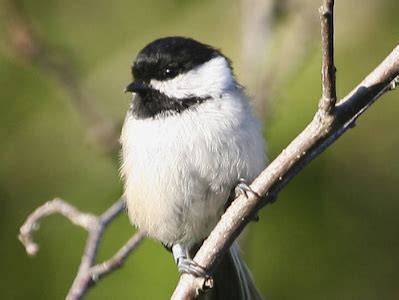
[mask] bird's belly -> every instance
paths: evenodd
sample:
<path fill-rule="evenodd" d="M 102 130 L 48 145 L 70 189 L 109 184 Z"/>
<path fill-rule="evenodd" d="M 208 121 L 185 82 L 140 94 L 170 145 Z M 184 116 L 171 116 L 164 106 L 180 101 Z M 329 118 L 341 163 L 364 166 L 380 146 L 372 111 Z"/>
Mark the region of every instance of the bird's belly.
<path fill-rule="evenodd" d="M 173 133 L 164 131 L 168 127 L 164 125 L 153 130 L 151 126 L 144 130 L 132 127 L 129 136 L 122 136 L 123 148 L 123 159 L 122 172 L 125 183 L 125 194 L 129 216 L 136 226 L 153 238 L 157 239 L 166 244 L 172 244 L 179 243 L 188 247 L 206 238 L 219 219 L 221 215 L 233 184 L 229 179 L 219 183 L 216 179 L 221 170 L 216 163 L 211 163 L 215 158 L 214 152 L 205 146 L 199 135 L 191 131 L 191 139 L 188 135 L 183 139 L 180 131 L 175 129 Z"/>
<path fill-rule="evenodd" d="M 225 203 L 229 195 L 230 186 L 222 187 L 217 190 L 213 190 L 210 183 L 200 176 L 197 171 L 187 166 L 181 166 L 177 161 L 183 157 L 165 157 L 159 154 L 158 158 L 153 158 L 146 164 L 137 161 L 131 165 L 134 173 L 126 175 L 125 194 L 127 201 L 127 206 L 130 219 L 142 230 L 146 232 L 150 237 L 157 239 L 168 245 L 179 243 L 188 247 L 206 238 L 222 214 Z"/>

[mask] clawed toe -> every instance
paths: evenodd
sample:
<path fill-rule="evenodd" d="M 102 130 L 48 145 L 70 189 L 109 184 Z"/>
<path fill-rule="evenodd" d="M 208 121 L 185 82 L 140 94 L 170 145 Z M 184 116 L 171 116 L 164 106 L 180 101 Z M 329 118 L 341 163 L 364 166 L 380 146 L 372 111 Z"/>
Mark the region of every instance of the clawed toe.
<path fill-rule="evenodd" d="M 247 199 L 248 197 L 248 193 L 250 193 L 256 196 L 256 197 L 260 197 L 260 195 L 251 188 L 248 184 L 245 179 L 241 178 L 240 178 L 238 183 L 235 188 L 235 196 L 237 197 L 241 195 L 244 195 Z"/>
<path fill-rule="evenodd" d="M 198 277 L 209 278 L 210 276 L 206 269 L 201 266 L 194 261 L 188 258 L 180 258 L 178 262 L 178 269 L 180 273 L 184 273 L 192 275 L 195 277 Z"/>
<path fill-rule="evenodd" d="M 188 257 L 188 253 L 187 248 L 179 244 L 176 244 L 172 246 L 172 252 L 179 271 L 181 273 L 189 274 L 194 276 L 195 277 L 211 278 L 207 270 L 194 261 Z"/>
<path fill-rule="evenodd" d="M 247 199 L 248 197 L 248 193 L 250 193 L 254 195 L 259 198 L 260 198 L 260 195 L 251 188 L 248 184 L 245 179 L 241 178 L 240 178 L 238 183 L 235 188 L 235 196 L 237 197 L 241 195 L 244 195 Z M 259 221 L 259 217 L 256 213 L 251 219 L 256 222 Z"/>

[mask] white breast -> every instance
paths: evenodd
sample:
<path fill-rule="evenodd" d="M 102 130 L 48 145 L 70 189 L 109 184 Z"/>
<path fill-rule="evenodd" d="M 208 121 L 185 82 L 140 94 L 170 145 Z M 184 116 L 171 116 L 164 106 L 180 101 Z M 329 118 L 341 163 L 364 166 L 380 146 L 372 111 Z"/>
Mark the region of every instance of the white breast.
<path fill-rule="evenodd" d="M 259 125 L 253 117 L 241 91 L 235 89 L 223 94 L 222 98 L 212 99 L 179 114 L 159 117 L 152 119 L 136 119 L 128 112 L 121 136 L 123 162 L 121 170 L 124 180 L 128 211 L 131 220 L 150 236 L 167 244 L 180 243 L 189 247 L 205 238 L 214 226 L 220 217 L 231 190 L 241 177 L 250 181 L 265 167 L 265 148 Z"/>

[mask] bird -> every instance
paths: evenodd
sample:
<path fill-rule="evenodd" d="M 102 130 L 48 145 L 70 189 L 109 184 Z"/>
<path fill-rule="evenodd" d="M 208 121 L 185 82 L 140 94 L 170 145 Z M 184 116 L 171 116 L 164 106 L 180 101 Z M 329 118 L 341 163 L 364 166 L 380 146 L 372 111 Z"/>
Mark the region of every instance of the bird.
<path fill-rule="evenodd" d="M 132 99 L 127 112 L 120 137 L 121 149 L 121 173 L 128 216 L 133 224 L 149 237 L 159 241 L 172 252 L 179 271 L 197 276 L 205 276 L 210 273 L 191 259 L 215 226 L 231 200 L 231 194 L 252 192 L 248 185 L 267 165 L 266 144 L 262 134 L 262 127 L 252 111 L 249 98 L 243 86 L 238 83 L 234 74 L 231 61 L 218 49 L 188 37 L 169 36 L 157 39 L 146 45 L 138 54 L 131 67 L 133 80 L 124 91 L 132 93 Z M 213 273 L 214 288 L 205 294 L 204 299 L 262 299 L 245 264 L 240 257 L 237 246 L 233 244 Z"/>

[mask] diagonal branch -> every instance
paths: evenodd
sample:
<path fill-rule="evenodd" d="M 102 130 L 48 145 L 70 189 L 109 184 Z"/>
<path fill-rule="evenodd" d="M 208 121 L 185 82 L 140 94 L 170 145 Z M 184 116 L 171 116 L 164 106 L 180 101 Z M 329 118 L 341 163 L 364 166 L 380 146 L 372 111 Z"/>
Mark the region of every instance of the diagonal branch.
<path fill-rule="evenodd" d="M 242 195 L 235 199 L 197 253 L 194 259 L 201 266 L 209 270 L 213 270 L 220 258 L 231 245 L 254 215 L 264 206 L 274 201 L 279 191 L 283 188 L 307 165 L 350 128 L 354 126 L 356 119 L 380 97 L 386 92 L 395 88 L 399 81 L 399 45 L 392 51 L 377 68 L 372 71 L 356 88 L 340 101 L 338 105 L 335 105 L 335 70 L 333 62 L 333 49 L 332 42 L 333 38 L 332 15 L 333 1 L 324 0 L 324 5 L 320 11 L 322 23 L 323 47 L 326 51 L 323 55 L 323 95 L 317 111 L 313 119 L 309 124 L 270 164 L 254 181 L 251 185 L 252 190 L 261 197 L 251 194 L 246 197 Z M 193 299 L 203 290 L 206 283 L 204 278 L 194 277 L 187 274 L 183 274 L 172 296 L 172 300 Z"/>
<path fill-rule="evenodd" d="M 131 237 L 120 249 L 114 256 L 106 261 L 91 267 L 91 272 L 93 280 L 97 282 L 100 279 L 107 275 L 112 271 L 117 269 L 121 267 L 123 263 L 135 248 L 140 244 L 145 235 L 140 232 Z"/>
<path fill-rule="evenodd" d="M 207 269 L 213 269 L 219 259 L 231 245 L 258 210 L 267 204 L 273 202 L 279 191 L 283 188 L 309 163 L 320 154 L 350 128 L 352 128 L 357 118 L 374 102 L 386 92 L 396 87 L 399 81 L 399 46 L 397 46 L 385 60 L 357 87 L 336 106 L 336 112 L 332 118 L 325 118 L 325 113 L 318 111 L 312 121 L 252 183 L 251 188 L 264 198 L 259 198 L 250 193 L 247 199 L 242 196 L 234 200 L 221 219 L 197 253 L 194 259 L 197 263 Z M 204 287 L 205 279 L 183 274 L 171 299 L 194 299 Z"/>

